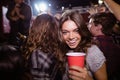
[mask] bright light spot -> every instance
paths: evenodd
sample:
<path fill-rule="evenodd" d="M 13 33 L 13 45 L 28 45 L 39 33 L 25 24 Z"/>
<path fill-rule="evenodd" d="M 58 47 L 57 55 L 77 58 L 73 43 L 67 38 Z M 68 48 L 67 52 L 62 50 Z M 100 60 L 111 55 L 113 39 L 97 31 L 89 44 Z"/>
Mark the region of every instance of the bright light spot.
<path fill-rule="evenodd" d="M 38 12 L 43 12 L 47 10 L 47 4 L 42 2 L 43 3 L 35 4 L 35 7 Z"/>
<path fill-rule="evenodd" d="M 64 10 L 64 6 L 62 6 L 62 10 Z"/>
<path fill-rule="evenodd" d="M 47 9 L 47 4 L 43 3 L 40 3 L 39 5 L 40 11 L 46 11 Z"/>
<path fill-rule="evenodd" d="M 35 9 L 38 11 L 36 12 L 40 12 L 39 8 L 37 4 L 35 4 Z"/>
<path fill-rule="evenodd" d="M 48 5 L 51 6 L 51 4 Z"/>
<path fill-rule="evenodd" d="M 101 5 L 103 4 L 103 0 L 98 0 L 98 4 Z"/>

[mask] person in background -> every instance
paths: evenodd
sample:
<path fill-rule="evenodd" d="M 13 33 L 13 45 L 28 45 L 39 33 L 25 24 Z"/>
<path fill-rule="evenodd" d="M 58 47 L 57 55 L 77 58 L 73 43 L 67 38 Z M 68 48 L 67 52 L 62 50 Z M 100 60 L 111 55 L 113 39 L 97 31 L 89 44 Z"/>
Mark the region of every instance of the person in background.
<path fill-rule="evenodd" d="M 29 32 L 29 29 L 32 15 L 32 11 L 30 6 L 23 1 L 25 0 L 16 0 L 12 1 L 9 5 L 8 3 L 8 10 L 6 14 L 7 19 L 8 18 L 11 30 L 10 29 L 10 33 L 9 42 L 12 44 L 16 44 L 17 40 L 16 42 L 17 38 L 16 38 L 18 33 L 22 33 L 20 34 L 27 36 Z"/>
<path fill-rule="evenodd" d="M 70 51 L 77 52 L 82 52 L 86 53 L 86 58 L 85 60 L 86 66 L 83 68 L 76 66 L 72 66 L 68 68 L 67 64 L 66 67 L 66 74 L 64 74 L 64 77 L 69 80 L 68 78 L 72 79 L 73 80 L 95 80 L 93 79 L 98 80 L 107 80 L 106 65 L 106 60 L 103 54 L 99 48 L 93 43 L 91 34 L 88 29 L 86 24 L 85 23 L 83 18 L 82 17 L 80 12 L 76 10 L 75 11 L 71 11 L 65 12 L 62 16 L 60 20 L 60 25 L 61 45 L 63 45 L 61 51 L 65 54 Z M 67 58 L 62 58 L 65 59 Z M 68 74 L 67 72 L 68 69 Z"/>
<path fill-rule="evenodd" d="M 104 2 L 104 3 L 111 12 L 112 13 L 113 13 L 115 17 L 116 17 L 118 21 L 116 27 L 115 25 L 114 29 L 116 32 L 113 36 L 115 40 L 116 43 L 120 45 L 120 3 L 119 5 L 116 1 L 115 3 L 115 0 L 103 0 Z"/>
<path fill-rule="evenodd" d="M 30 75 L 29 73 L 28 75 L 27 69 L 25 67 L 25 59 L 24 58 L 19 51 L 15 50 L 17 49 L 12 46 L 8 45 L 1 45 L 0 48 L 0 80 L 31 80 Z"/>
<path fill-rule="evenodd" d="M 100 49 L 104 54 L 104 55 L 106 58 L 106 63 L 108 76 L 108 80 L 118 80 L 120 79 L 119 75 L 120 77 L 120 63 L 119 59 L 120 57 L 120 47 L 113 42 L 114 41 L 112 35 L 113 30 L 112 30 L 115 24 L 116 24 L 116 20 L 115 16 L 111 13 L 98 13 L 96 14 L 95 14 L 91 16 L 89 21 L 88 28 L 94 37 L 95 41 L 97 41 Z"/>
<path fill-rule="evenodd" d="M 30 27 L 29 35 L 27 39 L 26 43 L 23 49 L 25 49 L 24 51 L 24 55 L 28 61 L 28 66 L 30 69 L 30 71 L 33 77 L 33 80 L 62 80 L 62 67 L 61 69 L 62 63 L 61 64 L 62 60 L 62 57 L 63 59 L 61 51 L 59 47 L 59 42 L 60 44 L 58 33 L 58 25 L 59 25 L 55 17 L 52 16 L 48 14 L 40 14 L 42 15 L 38 15 L 35 20 L 34 19 L 31 29 Z"/>
<path fill-rule="evenodd" d="M 113 0 L 103 0 L 108 9 L 114 14 L 116 18 L 120 21 L 120 4 L 117 3 Z"/>

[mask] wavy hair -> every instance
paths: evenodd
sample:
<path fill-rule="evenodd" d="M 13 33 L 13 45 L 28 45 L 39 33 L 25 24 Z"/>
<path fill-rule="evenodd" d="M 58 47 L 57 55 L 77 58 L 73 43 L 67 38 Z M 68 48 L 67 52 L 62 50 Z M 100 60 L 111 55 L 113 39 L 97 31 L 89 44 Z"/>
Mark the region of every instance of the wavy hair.
<path fill-rule="evenodd" d="M 60 40 L 59 42 L 58 29 L 59 29 L 58 26 L 59 24 L 56 19 L 52 16 L 48 14 L 42 14 L 38 16 L 37 16 L 35 20 L 34 20 L 31 29 L 30 27 L 29 35 L 27 39 L 26 43 L 24 47 L 25 51 L 24 49 L 24 56 L 28 59 L 31 54 L 35 49 L 39 49 L 43 52 L 47 54 L 48 53 L 52 53 L 56 55 L 54 56 L 58 57 L 56 58 L 60 60 L 62 56 L 62 54 L 60 54 L 59 45 Z"/>

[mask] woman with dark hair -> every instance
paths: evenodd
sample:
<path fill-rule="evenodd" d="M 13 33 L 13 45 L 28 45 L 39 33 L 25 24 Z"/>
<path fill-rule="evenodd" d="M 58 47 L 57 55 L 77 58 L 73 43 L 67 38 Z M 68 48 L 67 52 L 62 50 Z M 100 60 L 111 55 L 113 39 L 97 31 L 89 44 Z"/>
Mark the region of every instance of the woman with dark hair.
<path fill-rule="evenodd" d="M 25 48 L 25 54 L 24 54 L 26 58 L 27 58 L 29 62 L 29 66 L 32 74 L 33 76 L 33 80 L 62 80 L 61 73 L 61 69 L 60 69 L 62 65 L 61 63 L 62 59 L 62 55 L 59 47 L 59 41 L 60 43 L 58 33 L 59 29 L 58 31 L 58 25 L 59 25 L 56 19 L 52 16 L 48 14 L 42 14 L 38 16 L 37 16 L 35 20 L 34 20 L 31 28 L 30 29 L 26 44 L 24 48 Z"/>
<path fill-rule="evenodd" d="M 62 48 L 64 54 L 65 54 L 70 51 L 77 52 L 82 52 L 86 53 L 86 58 L 85 60 L 86 64 L 84 65 L 87 65 L 83 68 L 76 66 L 71 66 L 68 70 L 68 74 L 69 78 L 71 78 L 73 80 L 94 80 L 92 79 L 99 80 L 107 80 L 106 67 L 105 61 L 106 61 L 104 56 L 103 54 L 97 46 L 93 43 L 91 34 L 88 29 L 82 17 L 80 12 L 78 11 L 69 11 L 65 13 L 64 13 L 61 18 L 60 21 L 60 32 L 62 44 L 63 45 Z M 67 64 L 66 67 L 67 68 L 68 68 Z M 67 75 L 64 76 L 67 77 Z M 65 59 L 64 57 L 63 59 Z"/>

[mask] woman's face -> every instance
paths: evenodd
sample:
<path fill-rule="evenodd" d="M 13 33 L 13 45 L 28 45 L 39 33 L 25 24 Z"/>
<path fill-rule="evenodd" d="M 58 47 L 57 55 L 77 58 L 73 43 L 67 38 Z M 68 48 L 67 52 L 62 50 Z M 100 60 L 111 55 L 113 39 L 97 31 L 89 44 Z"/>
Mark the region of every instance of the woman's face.
<path fill-rule="evenodd" d="M 81 40 L 81 35 L 79 34 L 77 25 L 71 20 L 68 20 L 64 22 L 62 26 L 62 35 L 64 40 L 68 46 L 72 49 L 76 48 L 80 42 Z"/>

